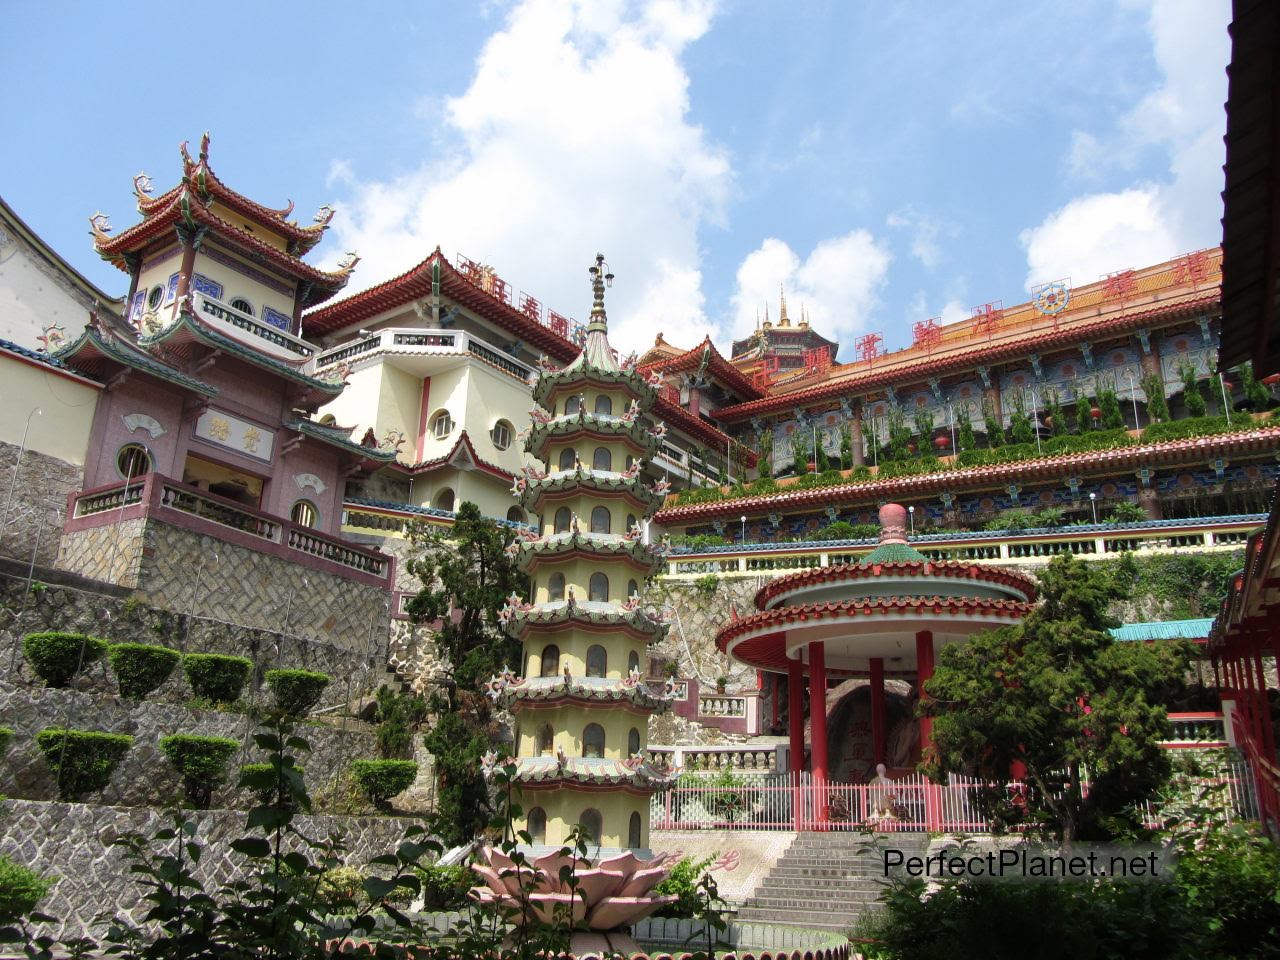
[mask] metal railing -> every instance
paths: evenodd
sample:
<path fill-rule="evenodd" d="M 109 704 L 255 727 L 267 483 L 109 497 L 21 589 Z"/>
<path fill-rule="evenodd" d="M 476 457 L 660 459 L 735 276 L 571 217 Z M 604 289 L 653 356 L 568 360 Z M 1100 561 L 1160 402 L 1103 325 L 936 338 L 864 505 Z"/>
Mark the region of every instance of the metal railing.
<path fill-rule="evenodd" d="M 287 332 L 260 321 L 246 313 L 205 294 L 197 294 L 199 310 L 208 317 L 236 328 L 276 348 L 272 353 L 289 356 L 298 361 L 308 360 L 315 354 L 315 347 Z"/>
<path fill-rule="evenodd" d="M 451 356 L 467 354 L 513 378 L 528 383 L 535 378 L 536 372 L 532 366 L 524 363 L 480 338 L 464 330 L 405 328 L 385 328 L 329 350 L 317 356 L 314 365 L 316 371 L 341 363 L 359 359 L 373 353 L 421 355 L 437 354 Z"/>

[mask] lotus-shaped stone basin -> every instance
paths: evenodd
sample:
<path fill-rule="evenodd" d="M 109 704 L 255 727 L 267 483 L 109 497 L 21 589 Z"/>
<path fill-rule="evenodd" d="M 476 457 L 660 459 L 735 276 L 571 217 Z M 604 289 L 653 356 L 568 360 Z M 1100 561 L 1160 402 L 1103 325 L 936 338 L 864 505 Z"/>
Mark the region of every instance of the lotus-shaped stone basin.
<path fill-rule="evenodd" d="M 656 895 L 651 891 L 668 873 L 674 863 L 667 855 L 659 855 L 648 861 L 639 858 L 629 851 L 594 863 L 556 851 L 537 858 L 519 867 L 509 856 L 486 845 L 480 849 L 471 868 L 485 884 L 472 889 L 472 896 L 482 902 L 524 912 L 526 918 L 551 924 L 568 909 L 575 927 L 603 931 L 629 926 L 677 899 L 674 895 Z M 560 878 L 567 867 L 576 881 L 576 891 Z"/>

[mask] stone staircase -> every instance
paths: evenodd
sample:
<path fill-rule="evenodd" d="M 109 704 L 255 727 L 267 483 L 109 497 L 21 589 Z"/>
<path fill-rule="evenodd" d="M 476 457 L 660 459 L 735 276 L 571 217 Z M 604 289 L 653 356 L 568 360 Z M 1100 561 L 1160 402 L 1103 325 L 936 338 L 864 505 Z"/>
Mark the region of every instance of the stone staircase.
<path fill-rule="evenodd" d="M 877 901 L 882 891 L 883 855 L 872 848 L 873 834 L 801 832 L 738 912 L 737 921 L 747 923 L 765 923 L 846 933 L 864 912 L 878 908 Z M 928 845 L 928 835 L 903 833 L 879 838 L 908 855 L 924 855 Z"/>

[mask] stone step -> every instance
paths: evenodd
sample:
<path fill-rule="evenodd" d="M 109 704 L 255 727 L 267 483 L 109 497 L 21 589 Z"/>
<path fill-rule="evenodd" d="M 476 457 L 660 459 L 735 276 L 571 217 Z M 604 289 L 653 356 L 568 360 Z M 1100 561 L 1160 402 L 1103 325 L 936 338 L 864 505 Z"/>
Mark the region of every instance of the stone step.
<path fill-rule="evenodd" d="M 818 899 L 811 895 L 790 891 L 771 891 L 768 897 L 754 898 L 747 903 L 745 907 L 770 909 L 811 910 L 819 907 L 832 909 L 855 908 L 867 902 L 878 901 L 880 890 L 866 890 L 864 891 L 842 891 L 837 894 L 833 892 Z"/>
<path fill-rule="evenodd" d="M 770 896 L 776 892 L 793 893 L 804 892 L 808 895 L 816 891 L 825 891 L 835 894 L 842 894 L 846 892 L 871 890 L 880 891 L 884 885 L 879 878 L 866 877 L 838 878 L 813 877 L 809 878 L 785 877 L 777 877 L 770 875 L 755 896 Z"/>
<path fill-rule="evenodd" d="M 846 932 L 855 924 L 862 911 L 854 909 L 847 912 L 819 911 L 808 911 L 762 908 L 758 909 L 744 908 L 738 915 L 737 920 L 745 922 L 763 922 L 772 924 L 810 929 Z"/>

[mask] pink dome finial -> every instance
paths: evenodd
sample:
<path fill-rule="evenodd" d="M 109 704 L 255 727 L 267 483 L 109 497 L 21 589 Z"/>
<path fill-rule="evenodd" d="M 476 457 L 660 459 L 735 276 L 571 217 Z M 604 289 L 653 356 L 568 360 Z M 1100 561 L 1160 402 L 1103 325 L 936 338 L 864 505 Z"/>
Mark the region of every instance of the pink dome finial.
<path fill-rule="evenodd" d="M 879 508 L 879 520 L 881 528 L 879 539 L 879 543 L 907 543 L 907 511 L 905 507 L 895 503 L 888 503 Z"/>

